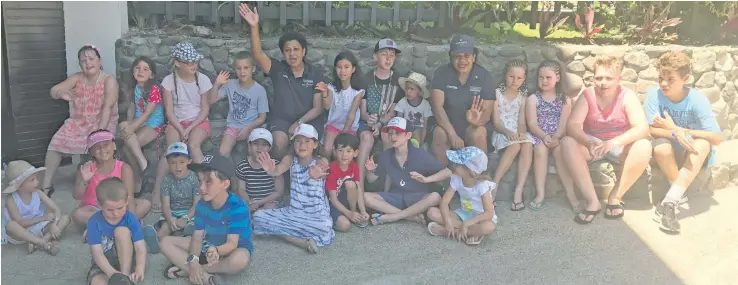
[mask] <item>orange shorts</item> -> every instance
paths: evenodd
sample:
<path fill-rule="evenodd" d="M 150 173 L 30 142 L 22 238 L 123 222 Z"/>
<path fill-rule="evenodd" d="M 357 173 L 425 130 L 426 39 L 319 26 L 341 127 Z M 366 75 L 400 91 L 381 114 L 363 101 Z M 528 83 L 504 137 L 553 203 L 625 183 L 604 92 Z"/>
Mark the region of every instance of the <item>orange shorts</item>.
<path fill-rule="evenodd" d="M 206 132 L 209 137 L 211 133 L 211 127 L 208 119 L 206 119 L 196 126 L 195 128 L 204 130 Z M 192 123 L 194 121 L 182 121 L 178 123 L 184 128 L 185 128 L 189 127 Z M 172 126 L 171 122 L 170 124 L 167 124 L 167 130 L 172 129 L 170 130 L 176 131 L 176 129 Z"/>

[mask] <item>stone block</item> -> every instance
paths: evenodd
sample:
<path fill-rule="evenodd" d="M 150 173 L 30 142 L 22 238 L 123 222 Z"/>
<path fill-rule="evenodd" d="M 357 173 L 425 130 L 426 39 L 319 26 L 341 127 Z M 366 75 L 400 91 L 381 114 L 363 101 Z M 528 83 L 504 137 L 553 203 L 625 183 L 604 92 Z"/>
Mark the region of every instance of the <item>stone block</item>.
<path fill-rule="evenodd" d="M 414 57 L 419 58 L 423 58 L 428 56 L 428 49 L 426 44 L 424 44 L 420 43 L 413 46 L 412 51 L 413 58 Z"/>
<path fill-rule="evenodd" d="M 702 74 L 699 78 L 695 84 L 695 87 L 700 88 L 706 88 L 713 87 L 715 84 L 715 73 L 714 71 L 710 71 Z"/>
<path fill-rule="evenodd" d="M 542 52 L 538 49 L 525 49 L 524 52 L 526 57 L 526 61 L 529 63 L 539 63 L 543 61 L 544 59 Z"/>
<path fill-rule="evenodd" d="M 640 79 L 638 79 L 636 83 L 636 92 L 641 93 L 647 93 L 648 89 L 659 86 L 657 82 Z"/>
<path fill-rule="evenodd" d="M 711 108 L 721 129 L 725 129 L 730 127 L 728 119 L 729 110 L 726 102 L 721 98 L 719 98 L 718 101 L 712 103 Z"/>
<path fill-rule="evenodd" d="M 715 86 L 713 85 L 712 87 L 706 88 L 700 88 L 704 95 L 708 98 L 711 103 L 714 103 L 720 100 L 721 90 Z"/>
<path fill-rule="evenodd" d="M 658 71 L 655 67 L 652 66 L 644 70 L 639 73 L 639 78 L 641 79 L 648 80 L 657 81 L 659 76 Z"/>
<path fill-rule="evenodd" d="M 623 58 L 627 66 L 634 69 L 638 71 L 646 69 L 650 64 L 650 59 L 646 53 L 640 52 L 630 52 L 625 54 Z"/>
<path fill-rule="evenodd" d="M 714 67 L 715 63 L 717 59 L 715 52 L 709 51 L 705 51 L 695 52 L 692 57 L 692 70 L 693 72 L 701 74 L 705 72 L 711 71 Z"/>
<path fill-rule="evenodd" d="M 574 61 L 570 63 L 569 63 L 566 68 L 570 73 L 573 73 L 579 75 L 583 75 L 586 70 L 586 68 L 584 64 L 580 61 Z"/>
<path fill-rule="evenodd" d="M 727 72 L 732 70 L 734 66 L 734 60 L 732 56 L 732 55 L 727 52 L 719 52 L 716 56 L 716 60 L 714 63 L 714 68 L 718 71 L 723 71 Z"/>
<path fill-rule="evenodd" d="M 596 61 L 596 57 L 589 57 L 582 60 L 582 61 L 587 71 L 589 71 L 594 72 L 594 68 Z"/>
<path fill-rule="evenodd" d="M 670 49 L 666 46 L 645 46 L 644 51 L 649 57 L 653 58 L 657 58 L 668 51 Z"/>
<path fill-rule="evenodd" d="M 523 54 L 523 50 L 521 47 L 508 45 L 509 46 L 503 46 L 499 51 L 499 55 L 505 57 L 511 58 L 512 57 L 522 56 Z"/>
<path fill-rule="evenodd" d="M 638 73 L 634 70 L 630 68 L 623 68 L 621 75 L 622 80 L 627 81 L 636 81 L 636 80 L 638 77 Z"/>
<path fill-rule="evenodd" d="M 553 47 L 544 47 L 541 49 L 541 53 L 544 58 L 548 60 L 557 60 L 557 49 Z"/>
<path fill-rule="evenodd" d="M 728 81 L 724 73 L 725 72 L 719 71 L 717 72 L 715 72 L 714 82 L 719 88 L 723 88 L 726 84 Z"/>
<path fill-rule="evenodd" d="M 212 60 L 216 62 L 218 62 L 227 63 L 229 54 L 228 50 L 224 48 L 216 48 L 212 53 Z"/>
<path fill-rule="evenodd" d="M 485 48 L 482 50 L 482 54 L 489 57 L 497 57 L 499 54 L 499 48 L 493 47 L 487 47 L 489 48 Z"/>

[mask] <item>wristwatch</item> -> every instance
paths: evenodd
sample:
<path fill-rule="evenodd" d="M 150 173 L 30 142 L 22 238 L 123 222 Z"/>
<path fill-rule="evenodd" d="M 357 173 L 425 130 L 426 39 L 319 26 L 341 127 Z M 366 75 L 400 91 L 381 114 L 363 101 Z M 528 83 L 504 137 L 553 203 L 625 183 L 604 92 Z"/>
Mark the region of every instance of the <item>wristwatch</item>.
<path fill-rule="evenodd" d="M 187 259 L 187 264 L 191 264 L 195 262 L 199 262 L 199 256 L 197 255 L 190 255 Z"/>

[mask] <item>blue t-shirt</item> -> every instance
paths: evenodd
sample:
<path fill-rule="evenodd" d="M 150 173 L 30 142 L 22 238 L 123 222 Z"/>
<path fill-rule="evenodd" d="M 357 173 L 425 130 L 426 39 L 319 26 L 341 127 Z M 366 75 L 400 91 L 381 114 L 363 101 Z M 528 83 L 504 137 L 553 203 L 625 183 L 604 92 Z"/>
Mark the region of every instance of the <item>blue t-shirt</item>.
<path fill-rule="evenodd" d="M 700 130 L 720 133 L 721 131 L 711 107 L 709 100 L 702 92 L 694 88 L 690 88 L 687 96 L 680 102 L 673 102 L 664 95 L 660 88 L 655 87 L 648 90 L 647 97 L 645 101 L 645 111 L 649 124 L 653 124 L 654 117 L 658 115 L 663 117 L 663 111 L 666 110 L 672 118 L 675 124 L 679 127 L 694 130 Z M 711 157 L 706 166 L 711 166 L 715 157 L 715 150 L 713 147 Z"/>
<path fill-rule="evenodd" d="M 90 246 L 99 244 L 102 246 L 103 252 L 107 252 L 115 247 L 114 234 L 114 230 L 118 227 L 125 227 L 129 229 L 131 233 L 132 241 L 135 242 L 143 240 L 143 235 L 141 226 L 136 217 L 132 212 L 128 211 L 126 213 L 118 224 L 114 225 L 110 224 L 103 216 L 102 211 L 98 211 L 88 220 L 87 229 L 87 241 Z"/>
<path fill-rule="evenodd" d="M 162 96 L 160 93 L 160 89 L 158 85 L 154 85 L 148 95 L 147 99 L 143 99 L 143 89 L 139 86 L 135 86 L 134 92 L 135 118 L 138 118 L 142 116 L 149 104 L 156 104 L 156 107 L 144 124 L 149 127 L 155 129 L 164 124 L 165 120 L 164 108 L 163 107 Z"/>
<path fill-rule="evenodd" d="M 408 157 L 404 166 L 400 166 L 395 156 L 395 149 L 393 148 L 386 150 L 380 154 L 375 175 L 380 176 L 389 175 L 391 182 L 390 192 L 403 193 L 428 192 L 427 185 L 411 178 L 409 172 L 417 172 L 427 177 L 436 173 L 446 168 L 429 153 L 424 150 L 420 149 L 408 144 Z"/>
<path fill-rule="evenodd" d="M 206 234 L 204 239 L 215 246 L 219 246 L 226 243 L 228 234 L 239 234 L 238 248 L 246 248 L 249 252 L 253 252 L 253 247 L 251 237 L 252 232 L 249 209 L 246 203 L 239 197 L 229 192 L 226 202 L 220 209 L 216 209 L 212 208 L 211 202 L 200 200 L 196 206 L 194 219 L 196 230 L 205 230 Z"/>
<path fill-rule="evenodd" d="M 219 98 L 228 97 L 229 105 L 229 111 L 227 119 L 227 127 L 239 129 L 243 128 L 247 125 L 256 120 L 259 114 L 269 112 L 269 106 L 266 91 L 259 83 L 254 82 L 252 86 L 247 89 L 242 88 L 237 79 L 231 79 L 218 90 Z"/>

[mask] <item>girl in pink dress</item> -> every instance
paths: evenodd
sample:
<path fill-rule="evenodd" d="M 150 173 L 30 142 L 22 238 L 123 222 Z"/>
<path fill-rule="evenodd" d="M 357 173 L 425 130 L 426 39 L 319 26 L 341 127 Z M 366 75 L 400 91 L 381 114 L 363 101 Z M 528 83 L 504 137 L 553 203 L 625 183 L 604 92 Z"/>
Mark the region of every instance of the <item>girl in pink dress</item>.
<path fill-rule="evenodd" d="M 131 167 L 122 161 L 115 159 L 114 154 L 116 150 L 113 133 L 106 130 L 98 130 L 91 133 L 87 139 L 87 144 L 92 160 L 81 166 L 76 176 L 73 194 L 74 199 L 80 200 L 80 204 L 78 208 L 73 211 L 72 218 L 81 228 L 86 228 L 88 219 L 100 209 L 97 201 L 96 190 L 99 183 L 107 178 L 114 177 L 120 178 L 125 184 L 129 193 L 128 202 L 128 209 L 140 219 L 143 219 L 150 210 L 151 204 L 148 200 L 138 199 L 134 199 L 133 192 L 134 185 L 133 180 L 133 172 Z"/>
<path fill-rule="evenodd" d="M 106 129 L 114 133 L 118 122 L 118 110 L 117 106 L 118 94 L 118 85 L 114 77 L 102 71 L 102 62 L 99 50 L 91 45 L 85 45 L 78 52 L 79 63 L 82 71 L 75 73 L 62 82 L 52 87 L 50 93 L 52 98 L 65 100 L 70 102 L 70 116 L 52 138 L 49 144 L 45 159 L 45 166 L 47 170 L 44 176 L 42 188 L 49 198 L 53 193 L 52 179 L 61 161 L 63 154 L 84 154 L 86 150 L 86 138 L 93 131 L 99 129 Z"/>

